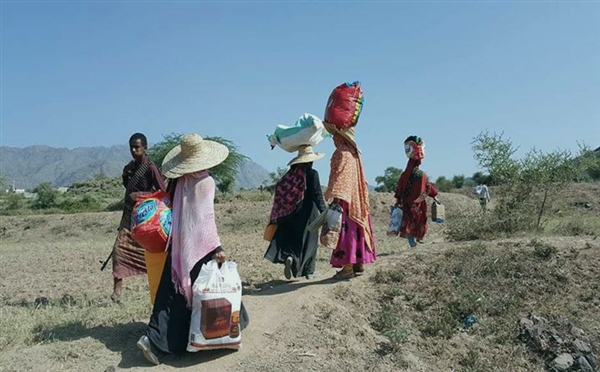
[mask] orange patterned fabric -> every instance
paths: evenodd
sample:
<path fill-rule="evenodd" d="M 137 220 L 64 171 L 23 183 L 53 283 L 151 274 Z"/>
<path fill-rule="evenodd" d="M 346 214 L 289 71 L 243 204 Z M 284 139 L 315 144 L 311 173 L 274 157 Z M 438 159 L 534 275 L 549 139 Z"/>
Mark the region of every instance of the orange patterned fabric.
<path fill-rule="evenodd" d="M 349 217 L 364 229 L 364 230 L 369 251 L 372 251 L 374 246 L 373 237 L 369 222 L 370 207 L 369 203 L 367 183 L 364 174 L 362 163 L 356 147 L 351 145 L 340 133 L 333 133 L 333 139 L 336 149 L 331 158 L 331 167 L 328 187 L 325 196 L 326 200 L 331 200 L 337 198 L 346 201 L 349 205 Z"/>

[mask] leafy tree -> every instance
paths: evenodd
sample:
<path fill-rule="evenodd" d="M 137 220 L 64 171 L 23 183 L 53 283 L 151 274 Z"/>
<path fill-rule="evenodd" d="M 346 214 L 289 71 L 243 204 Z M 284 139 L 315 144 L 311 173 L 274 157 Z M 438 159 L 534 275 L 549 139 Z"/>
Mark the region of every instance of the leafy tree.
<path fill-rule="evenodd" d="M 465 176 L 463 175 L 455 175 L 452 180 L 451 183 L 452 183 L 454 188 L 457 189 L 461 189 L 465 184 Z"/>
<path fill-rule="evenodd" d="M 436 187 L 439 191 L 444 192 L 448 192 L 452 190 L 454 186 L 453 187 L 453 182 L 449 180 L 444 176 L 441 176 L 436 179 L 435 184 Z"/>
<path fill-rule="evenodd" d="M 35 209 L 47 209 L 56 207 L 57 203 L 58 191 L 53 188 L 50 182 L 46 182 L 39 185 L 33 189 L 33 193 L 37 193 L 37 197 L 32 206 Z"/>
<path fill-rule="evenodd" d="M 287 173 L 287 169 L 285 168 L 278 167 L 276 171 L 274 172 L 270 172 L 269 175 L 270 180 L 272 185 L 274 185 Z"/>
<path fill-rule="evenodd" d="M 232 191 L 234 183 L 234 179 L 230 178 L 226 178 L 221 180 L 221 181 L 217 183 L 217 189 L 222 193 L 227 193 Z"/>
<path fill-rule="evenodd" d="M 237 146 L 231 141 L 220 137 L 203 137 L 204 140 L 211 140 L 223 144 L 229 149 L 229 155 L 225 161 L 215 167 L 210 169 L 210 174 L 214 177 L 217 184 L 217 188 L 222 192 L 228 192 L 232 190 L 239 167 L 249 158 L 240 153 Z M 160 167 L 167 153 L 180 143 L 184 135 L 180 134 L 172 133 L 163 136 L 163 141 L 159 142 L 148 149 L 148 156 Z"/>
<path fill-rule="evenodd" d="M 492 134 L 482 131 L 474 140 L 472 144 L 476 159 L 481 167 L 488 171 L 494 182 L 500 186 L 498 190 L 497 206 L 494 210 L 498 218 L 503 223 L 502 230 L 508 232 L 537 228 L 541 226 L 543 216 L 560 196 L 567 185 L 581 173 L 581 167 L 574 163 L 574 158 L 569 151 L 557 150 L 547 153 L 534 149 L 530 151 L 521 159 L 515 159 L 513 156 L 517 150 L 509 139 L 504 138 L 502 134 Z"/>
<path fill-rule="evenodd" d="M 384 171 L 384 175 L 376 177 L 375 180 L 378 186 L 375 189 L 376 192 L 394 192 L 396 189 L 398 181 L 402 173 L 402 170 L 394 167 L 389 167 Z"/>
<path fill-rule="evenodd" d="M 595 150 L 591 150 L 588 146 L 584 145 L 580 145 L 580 156 L 576 159 L 576 163 L 582 168 L 582 174 L 578 178 L 578 180 L 596 181 L 600 180 L 600 149 Z"/>
<path fill-rule="evenodd" d="M 488 175 L 482 174 L 484 173 L 477 171 L 479 172 L 475 172 L 471 178 L 474 183 L 478 185 L 483 184 L 490 185 L 492 184 L 491 179 L 492 178 Z"/>
<path fill-rule="evenodd" d="M 284 168 L 278 167 L 276 171 L 274 172 L 270 172 L 269 175 L 269 179 L 264 181 L 262 185 L 259 188 L 260 191 L 267 191 L 271 193 L 272 194 L 278 181 L 284 176 L 288 169 Z"/>
<path fill-rule="evenodd" d="M 514 159 L 513 156 L 519 148 L 514 146 L 511 140 L 503 138 L 503 133 L 497 134 L 491 134 L 487 132 L 482 132 L 472 141 L 472 148 L 475 154 L 475 159 L 479 164 L 481 168 L 488 170 L 490 176 L 497 184 L 504 184 L 509 182 L 519 175 L 520 167 L 518 160 Z"/>

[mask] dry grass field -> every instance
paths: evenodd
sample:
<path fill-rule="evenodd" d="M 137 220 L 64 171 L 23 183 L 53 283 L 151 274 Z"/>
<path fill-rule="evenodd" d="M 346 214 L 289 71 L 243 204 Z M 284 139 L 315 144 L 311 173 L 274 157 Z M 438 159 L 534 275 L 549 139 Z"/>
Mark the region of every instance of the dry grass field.
<path fill-rule="evenodd" d="M 122 304 L 111 303 L 112 280 L 110 266 L 101 273 L 99 262 L 107 257 L 114 239 L 120 214 L 116 212 L 83 214 L 0 217 L 0 371 L 87 371 L 140 370 L 279 371 L 548 371 L 557 352 L 571 352 L 577 358 L 571 342 L 577 339 L 591 347 L 588 357 L 593 361 L 600 348 L 600 238 L 600 188 L 596 185 L 579 185 L 553 212 L 545 232 L 486 241 L 452 242 L 444 236 L 445 225 L 432 224 L 425 243 L 411 250 L 403 240 L 386 236 L 390 194 L 373 194 L 371 200 L 380 259 L 368 267 L 365 276 L 337 283 L 328 279 L 336 272 L 328 266 L 329 251 L 320 247 L 317 279 L 285 281 L 282 268 L 262 259 L 267 245 L 261 238 L 271 203 L 266 194 L 248 192 L 216 203 L 219 231 L 229 258 L 237 262 L 245 286 L 244 299 L 252 320 L 248 329 L 243 332 L 243 348 L 238 352 L 208 352 L 165 358 L 161 366 L 151 367 L 134 346 L 151 314 L 146 278 L 142 276 L 125 281 Z M 524 319 L 544 319 L 560 338 L 543 347 L 528 344 L 521 336 Z M 463 194 L 441 194 L 449 219 L 458 211 L 478 209 L 477 201 Z M 590 201 L 591 208 L 583 209 L 575 205 L 581 200 Z M 473 326 L 464 321 L 469 314 L 478 320 Z M 576 363 L 571 370 L 579 370 Z"/>

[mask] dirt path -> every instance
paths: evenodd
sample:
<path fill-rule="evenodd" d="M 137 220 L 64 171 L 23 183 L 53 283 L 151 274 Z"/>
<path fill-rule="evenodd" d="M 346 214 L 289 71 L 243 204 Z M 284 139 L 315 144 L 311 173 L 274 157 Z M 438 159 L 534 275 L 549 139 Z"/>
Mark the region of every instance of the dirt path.
<path fill-rule="evenodd" d="M 274 336 L 287 332 L 283 328 L 289 332 L 298 326 L 289 320 L 297 317 L 298 309 L 309 302 L 313 302 L 325 297 L 328 289 L 322 285 L 334 283 L 329 280 L 318 280 L 311 281 L 298 281 L 257 292 L 251 295 L 244 296 L 244 303 L 251 317 L 251 324 L 243 333 L 243 348 L 237 352 L 222 351 L 204 352 L 182 358 L 166 357 L 163 364 L 152 370 L 163 371 L 170 371 L 175 369 L 183 371 L 196 371 L 200 368 L 214 372 L 238 370 L 245 370 L 253 364 L 252 359 L 261 358 L 261 356 L 276 340 Z M 132 370 L 142 370 L 145 368 L 133 368 Z"/>

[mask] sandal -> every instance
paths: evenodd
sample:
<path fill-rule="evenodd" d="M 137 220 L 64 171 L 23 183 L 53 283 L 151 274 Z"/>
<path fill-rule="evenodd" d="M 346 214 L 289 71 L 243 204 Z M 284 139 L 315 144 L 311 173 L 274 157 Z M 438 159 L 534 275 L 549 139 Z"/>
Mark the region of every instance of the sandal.
<path fill-rule="evenodd" d="M 355 274 L 353 270 L 348 270 L 344 268 L 343 269 L 337 272 L 333 277 L 333 279 L 343 280 L 348 279 L 355 277 Z"/>
<path fill-rule="evenodd" d="M 111 293 L 110 299 L 111 299 L 113 303 L 120 304 L 121 302 L 121 296 L 122 295 L 113 293 L 112 295 Z"/>
<path fill-rule="evenodd" d="M 287 258 L 285 261 L 284 275 L 287 280 L 290 280 L 292 276 L 291 265 L 292 267 L 293 262 L 293 258 L 290 256 L 291 257 L 287 257 Z"/>

